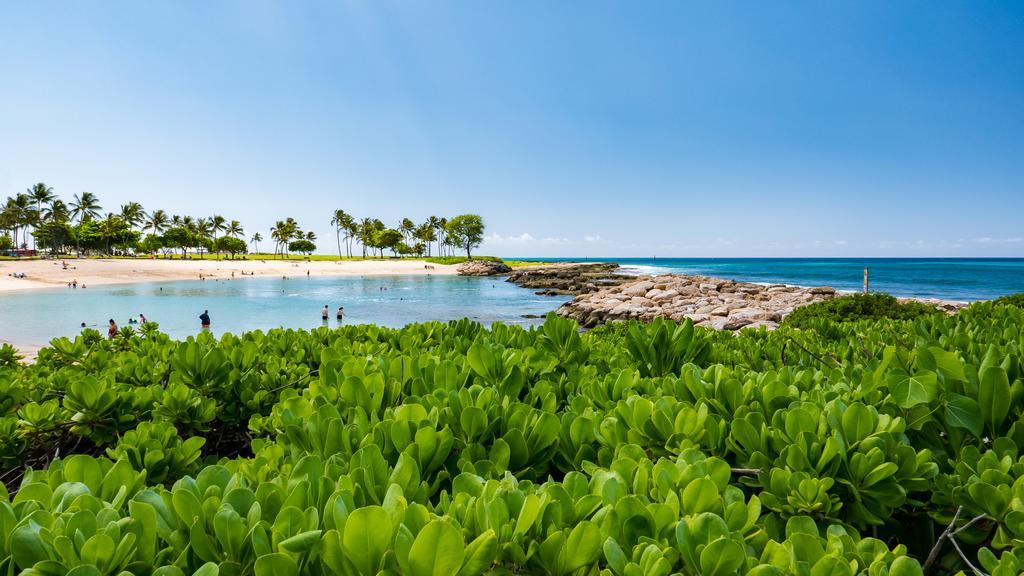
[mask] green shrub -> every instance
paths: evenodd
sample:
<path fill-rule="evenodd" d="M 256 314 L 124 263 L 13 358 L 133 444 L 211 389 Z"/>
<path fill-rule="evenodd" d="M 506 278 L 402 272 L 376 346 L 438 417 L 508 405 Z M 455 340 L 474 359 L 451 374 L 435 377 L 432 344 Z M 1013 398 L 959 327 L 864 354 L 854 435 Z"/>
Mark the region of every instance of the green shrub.
<path fill-rule="evenodd" d="M 833 322 L 850 322 L 868 319 L 910 320 L 940 312 L 933 306 L 917 301 L 901 302 L 891 295 L 882 293 L 848 295 L 807 305 L 796 309 L 785 318 L 785 323 L 793 327 L 802 328 L 809 327 L 818 320 Z"/>
<path fill-rule="evenodd" d="M 1014 306 L 1020 308 L 1024 308 L 1024 293 L 1018 293 L 999 297 L 992 302 L 997 305 L 1003 305 Z"/>

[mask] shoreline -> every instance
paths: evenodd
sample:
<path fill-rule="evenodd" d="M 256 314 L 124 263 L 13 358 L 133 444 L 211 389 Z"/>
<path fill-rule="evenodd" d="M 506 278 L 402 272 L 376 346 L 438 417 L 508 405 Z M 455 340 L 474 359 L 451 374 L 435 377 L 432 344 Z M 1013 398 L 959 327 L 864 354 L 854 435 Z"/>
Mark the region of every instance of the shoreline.
<path fill-rule="evenodd" d="M 143 259 L 68 259 L 68 269 L 63 269 L 61 260 L 0 260 L 0 297 L 8 293 L 20 293 L 66 287 L 75 280 L 79 286 L 101 286 L 190 280 L 284 276 L 363 276 L 434 275 L 456 275 L 456 265 L 430 264 L 423 260 L 318 260 L 306 261 L 262 259 L 254 260 L 205 259 L 201 260 Z M 14 273 L 25 274 L 26 278 L 14 278 Z"/>

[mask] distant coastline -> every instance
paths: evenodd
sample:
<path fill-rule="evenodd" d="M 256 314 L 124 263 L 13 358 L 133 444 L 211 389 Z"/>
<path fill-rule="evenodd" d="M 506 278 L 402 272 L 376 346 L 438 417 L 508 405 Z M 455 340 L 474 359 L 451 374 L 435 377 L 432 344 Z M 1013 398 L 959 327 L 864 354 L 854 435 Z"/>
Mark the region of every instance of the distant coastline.
<path fill-rule="evenodd" d="M 402 259 L 366 260 L 293 260 L 268 258 L 259 260 L 205 259 L 103 259 L 84 258 L 60 260 L 0 260 L 0 293 L 66 287 L 72 282 L 86 286 L 141 283 L 145 282 L 207 279 L 211 280 L 238 279 L 250 277 L 317 276 L 342 276 L 445 275 L 456 274 L 455 265 L 429 264 L 423 260 Z M 64 270 L 63 262 L 69 267 Z M 24 278 L 14 276 L 24 274 Z"/>

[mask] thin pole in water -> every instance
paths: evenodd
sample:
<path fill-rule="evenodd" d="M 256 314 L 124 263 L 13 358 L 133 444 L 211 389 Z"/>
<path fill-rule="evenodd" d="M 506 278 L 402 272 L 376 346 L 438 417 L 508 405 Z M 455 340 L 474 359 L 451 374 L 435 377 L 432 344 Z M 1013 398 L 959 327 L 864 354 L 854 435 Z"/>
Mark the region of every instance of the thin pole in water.
<path fill-rule="evenodd" d="M 869 268 L 864 266 L 863 287 L 863 293 L 866 294 L 869 292 Z"/>

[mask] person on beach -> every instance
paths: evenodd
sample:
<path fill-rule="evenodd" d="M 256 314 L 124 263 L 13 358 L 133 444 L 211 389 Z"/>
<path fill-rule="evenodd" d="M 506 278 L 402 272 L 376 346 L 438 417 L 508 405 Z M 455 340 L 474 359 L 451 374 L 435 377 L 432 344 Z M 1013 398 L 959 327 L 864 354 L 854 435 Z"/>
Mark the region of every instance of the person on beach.
<path fill-rule="evenodd" d="M 322 321 L 327 322 L 329 318 L 329 310 L 328 305 L 325 304 L 321 312 L 322 312 Z"/>
<path fill-rule="evenodd" d="M 339 322 L 343 321 L 344 315 L 344 309 L 343 307 L 339 307 L 336 313 L 336 320 Z"/>
<path fill-rule="evenodd" d="M 201 328 L 205 330 L 209 330 L 211 322 L 210 317 L 207 310 L 203 310 L 205 311 L 198 317 L 201 321 Z"/>
<path fill-rule="evenodd" d="M 142 324 L 146 323 L 147 321 L 144 315 L 140 313 L 139 316 L 139 322 Z"/>
<path fill-rule="evenodd" d="M 114 320 L 109 318 L 108 335 L 108 339 L 113 340 L 118 332 L 118 328 Z"/>
<path fill-rule="evenodd" d="M 71 284 L 72 286 L 72 288 L 77 288 L 78 285 L 77 280 L 78 279 L 74 279 Z"/>

